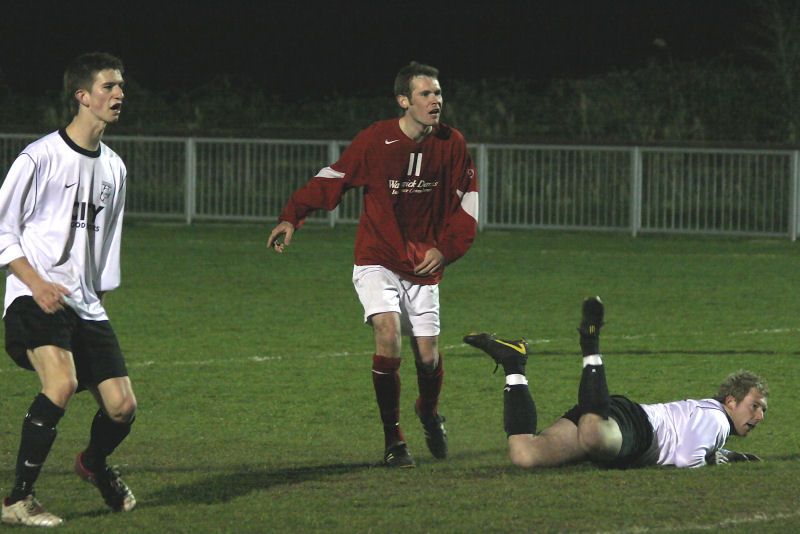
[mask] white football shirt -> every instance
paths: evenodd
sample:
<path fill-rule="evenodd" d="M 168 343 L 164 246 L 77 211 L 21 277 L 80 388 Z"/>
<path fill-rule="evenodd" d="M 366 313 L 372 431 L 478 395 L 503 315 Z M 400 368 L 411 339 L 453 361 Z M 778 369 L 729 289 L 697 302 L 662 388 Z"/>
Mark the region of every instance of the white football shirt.
<path fill-rule="evenodd" d="M 102 143 L 96 152 L 87 151 L 73 143 L 62 128 L 28 145 L 13 163 L 0 189 L 0 267 L 6 268 L 11 261 L 24 256 L 44 279 L 63 285 L 72 293 L 65 301 L 81 318 L 89 320 L 107 320 L 107 315 L 97 293 L 117 288 L 120 283 L 120 248 L 126 185 L 126 168 L 120 157 Z M 18 296 L 31 295 L 30 289 L 9 271 L 6 280 L 4 311 Z"/>
<path fill-rule="evenodd" d="M 729 419 L 721 403 L 712 399 L 694 400 L 690 399 L 675 402 L 656 404 L 642 404 L 654 430 L 654 441 L 641 463 L 646 464 L 673 465 L 677 467 L 699 467 L 705 465 L 705 455 L 723 447 L 732 430 Z"/>

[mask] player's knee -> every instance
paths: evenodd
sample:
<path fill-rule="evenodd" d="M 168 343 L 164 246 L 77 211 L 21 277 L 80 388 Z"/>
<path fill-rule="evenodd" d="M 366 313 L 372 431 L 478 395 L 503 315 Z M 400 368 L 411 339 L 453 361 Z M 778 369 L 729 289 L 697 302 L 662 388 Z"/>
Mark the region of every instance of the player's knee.
<path fill-rule="evenodd" d="M 514 466 L 527 469 L 537 465 L 535 452 L 531 447 L 524 443 L 520 443 L 519 441 L 511 440 L 509 442 L 509 457 L 511 462 Z"/>
<path fill-rule="evenodd" d="M 375 329 L 376 352 L 387 357 L 398 357 L 400 353 L 401 345 L 400 331 L 395 331 L 390 328 L 383 329 Z"/>
<path fill-rule="evenodd" d="M 438 368 L 439 364 L 439 357 L 438 350 L 434 351 L 425 351 L 421 350 L 418 352 L 417 367 L 426 372 L 433 372 Z"/>
<path fill-rule="evenodd" d="M 399 343 L 395 343 L 378 340 L 376 340 L 376 353 L 389 358 L 399 358 L 400 354 L 401 348 Z"/>
<path fill-rule="evenodd" d="M 111 406 L 107 406 L 106 409 L 109 418 L 118 423 L 128 423 L 134 420 L 137 404 L 134 396 L 129 396 L 116 403 Z"/>
<path fill-rule="evenodd" d="M 509 456 L 512 464 L 517 467 L 527 469 L 536 466 L 534 455 L 527 452 L 515 451 L 510 451 Z"/>

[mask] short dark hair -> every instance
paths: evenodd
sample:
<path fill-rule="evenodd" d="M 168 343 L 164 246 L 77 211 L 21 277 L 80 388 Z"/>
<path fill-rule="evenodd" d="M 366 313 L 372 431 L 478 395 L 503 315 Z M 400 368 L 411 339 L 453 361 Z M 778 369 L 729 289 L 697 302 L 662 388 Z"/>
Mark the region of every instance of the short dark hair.
<path fill-rule="evenodd" d="M 75 92 L 80 89 L 90 90 L 98 72 L 109 69 L 124 73 L 124 66 L 120 59 L 110 54 L 102 52 L 93 52 L 80 55 L 71 61 L 65 70 L 63 78 L 63 99 L 72 117 L 78 113 L 78 103 L 75 97 Z"/>
<path fill-rule="evenodd" d="M 412 91 L 411 82 L 414 77 L 419 76 L 425 76 L 433 78 L 438 78 L 439 72 L 437 68 L 414 61 L 411 61 L 408 65 L 404 66 L 398 73 L 395 79 L 394 86 L 395 96 L 404 95 L 410 99 L 412 95 Z"/>
<path fill-rule="evenodd" d="M 754 387 L 759 393 L 765 397 L 769 396 L 769 389 L 765 380 L 754 373 L 744 370 L 739 370 L 725 378 L 719 388 L 717 394 L 712 398 L 724 404 L 728 396 L 732 396 L 737 402 L 741 402 Z"/>

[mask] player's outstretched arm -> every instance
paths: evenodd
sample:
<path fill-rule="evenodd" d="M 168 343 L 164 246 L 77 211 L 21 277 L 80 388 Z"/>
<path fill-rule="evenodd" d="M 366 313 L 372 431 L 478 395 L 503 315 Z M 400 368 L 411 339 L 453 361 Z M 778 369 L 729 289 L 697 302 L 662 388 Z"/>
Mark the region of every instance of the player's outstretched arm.
<path fill-rule="evenodd" d="M 278 225 L 273 229 L 269 237 L 267 245 L 268 247 L 273 249 L 279 253 L 283 253 L 285 247 L 290 244 L 295 228 L 293 224 L 287 221 L 280 221 Z"/>

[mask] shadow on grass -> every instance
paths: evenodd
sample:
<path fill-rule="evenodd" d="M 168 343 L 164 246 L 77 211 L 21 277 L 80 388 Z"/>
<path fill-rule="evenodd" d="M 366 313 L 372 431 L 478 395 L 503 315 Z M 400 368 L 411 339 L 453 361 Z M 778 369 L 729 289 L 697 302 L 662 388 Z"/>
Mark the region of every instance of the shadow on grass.
<path fill-rule="evenodd" d="M 150 492 L 138 504 L 138 508 L 178 505 L 182 503 L 215 504 L 229 501 L 246 495 L 254 491 L 265 490 L 278 486 L 289 486 L 300 483 L 318 481 L 373 470 L 382 473 L 413 473 L 419 470 L 426 471 L 432 469 L 436 471 L 453 464 L 431 459 L 419 459 L 417 469 L 388 469 L 380 463 L 361 463 L 320 465 L 290 468 L 265 468 L 244 465 L 227 467 L 220 467 L 220 471 L 208 473 L 193 481 L 175 486 L 165 486 L 156 491 Z M 466 453 L 463 456 L 475 459 L 476 452 Z M 497 469 L 486 468 L 487 475 L 492 472 L 497 476 Z M 483 451 L 477 455 L 493 454 L 497 451 Z M 189 472 L 193 469 L 176 469 L 176 472 Z M 520 470 L 509 465 L 508 472 Z M 456 459 L 462 455 L 456 454 L 449 459 Z"/>
<path fill-rule="evenodd" d="M 272 469 L 254 470 L 245 466 L 210 476 L 204 479 L 177 486 L 165 487 L 155 492 L 148 494 L 146 502 L 141 502 L 141 507 L 158 506 L 169 506 L 189 502 L 200 504 L 213 504 L 228 501 L 248 494 L 254 491 L 263 490 L 280 485 L 288 485 L 334 477 L 381 467 L 375 464 L 359 463 L 361 464 L 341 464 L 280 469 Z"/>

